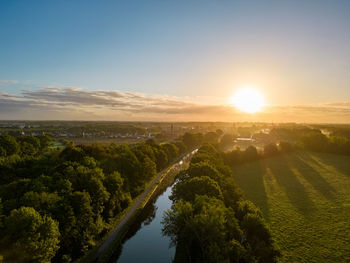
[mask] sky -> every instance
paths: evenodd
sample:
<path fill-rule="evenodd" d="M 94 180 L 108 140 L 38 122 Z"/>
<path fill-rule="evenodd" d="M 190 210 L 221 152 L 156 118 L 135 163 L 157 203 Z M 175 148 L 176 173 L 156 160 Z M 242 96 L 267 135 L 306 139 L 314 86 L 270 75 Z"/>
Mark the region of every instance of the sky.
<path fill-rule="evenodd" d="M 333 0 L 257 1 L 251 0 L 185 1 L 87 1 L 51 1 L 1 0 L 0 5 L 0 119 L 23 119 L 150 120 L 199 121 L 350 122 L 350 1 Z M 232 97 L 238 90 L 247 85 L 255 87 L 264 96 L 266 105 L 262 111 L 254 114 L 242 113 L 231 105 Z"/>

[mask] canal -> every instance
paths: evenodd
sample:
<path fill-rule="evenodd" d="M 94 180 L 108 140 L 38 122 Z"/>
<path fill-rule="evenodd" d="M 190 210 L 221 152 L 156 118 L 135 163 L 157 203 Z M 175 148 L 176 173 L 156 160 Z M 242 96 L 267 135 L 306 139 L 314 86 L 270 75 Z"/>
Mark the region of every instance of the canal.
<path fill-rule="evenodd" d="M 140 214 L 137 220 L 129 229 L 121 244 L 117 250 L 112 256 L 109 261 L 111 263 L 141 263 L 164 263 L 171 262 L 175 254 L 175 247 L 170 247 L 170 238 L 162 235 L 162 226 L 161 222 L 165 211 L 171 208 L 172 202 L 169 198 L 172 191 L 172 186 L 168 186 L 154 201 L 147 204 Z M 196 150 L 185 156 L 180 162 L 179 162 L 173 166 L 170 172 L 175 173 L 183 169 L 186 169 L 192 156 L 196 151 Z"/>

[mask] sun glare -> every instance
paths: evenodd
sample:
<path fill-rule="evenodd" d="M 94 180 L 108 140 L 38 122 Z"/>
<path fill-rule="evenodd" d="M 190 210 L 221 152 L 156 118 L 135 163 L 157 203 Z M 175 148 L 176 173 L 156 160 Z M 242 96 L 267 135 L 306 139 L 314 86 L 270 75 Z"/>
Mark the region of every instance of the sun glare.
<path fill-rule="evenodd" d="M 262 95 L 260 92 L 253 88 L 249 87 L 245 87 L 237 91 L 237 92 L 232 98 L 232 103 L 235 107 L 241 111 L 248 113 L 255 113 L 260 111 L 264 104 L 264 100 Z"/>

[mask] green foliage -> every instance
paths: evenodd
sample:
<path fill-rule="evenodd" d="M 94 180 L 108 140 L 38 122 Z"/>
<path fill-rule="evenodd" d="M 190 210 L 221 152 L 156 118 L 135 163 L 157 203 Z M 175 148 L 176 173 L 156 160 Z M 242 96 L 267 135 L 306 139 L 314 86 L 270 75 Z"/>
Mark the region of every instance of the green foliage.
<path fill-rule="evenodd" d="M 174 262 L 276 262 L 280 252 L 275 248 L 273 240 L 260 211 L 250 202 L 243 199 L 241 192 L 236 186 L 231 176 L 231 170 L 224 165 L 223 156 L 210 143 L 201 147 L 192 159 L 189 168 L 177 176 L 177 183 L 173 188 L 173 193 L 171 198 L 174 202 L 173 208 L 165 213 L 163 221 L 163 233 L 171 238 L 172 244 L 177 246 Z M 254 158 L 259 158 L 254 147 L 256 155 Z"/>
<path fill-rule="evenodd" d="M 217 143 L 220 135 L 218 133 L 214 132 L 209 132 L 205 134 L 204 133 L 203 141 L 209 143 Z"/>
<path fill-rule="evenodd" d="M 210 198 L 203 196 L 199 196 L 192 202 L 181 201 L 176 202 L 172 210 L 167 211 L 163 219 L 163 233 L 169 236 L 174 244 L 181 244 L 181 246 L 186 247 L 187 259 L 191 257 L 191 262 L 229 262 L 230 255 L 234 250 L 230 241 L 242 238 L 242 232 L 239 227 L 237 220 L 235 220 L 233 211 L 225 207 L 221 201 L 214 198 Z M 242 255 L 247 252 L 242 246 Z M 237 258 L 242 259 L 241 254 Z"/>
<path fill-rule="evenodd" d="M 143 143 L 132 145 L 111 145 L 107 146 L 93 145 L 68 145 L 63 151 L 47 151 L 52 138 L 43 135 L 37 137 L 31 136 L 14 138 L 10 136 L 1 136 L 1 147 L 6 147 L 6 156 L 0 157 L 0 200 L 2 200 L 0 212 L 0 232 L 4 232 L 0 241 L 0 250 L 2 255 L 4 250 L 4 260 L 13 262 L 68 262 L 76 260 L 85 254 L 110 228 L 114 218 L 124 211 L 135 197 L 143 190 L 147 182 L 170 162 L 177 158 L 179 153 L 178 147 L 171 143 L 160 145 L 153 143 Z M 28 237 L 17 240 L 26 230 L 20 229 L 17 237 L 11 237 L 14 232 L 14 226 L 10 222 L 14 216 L 22 214 L 28 228 L 33 228 L 38 234 L 33 234 L 33 241 Z M 44 224 L 53 231 L 55 225 L 61 241 L 56 243 L 41 232 L 41 228 L 36 230 L 36 225 Z M 16 254 L 19 248 L 24 251 L 21 255 Z M 7 223 L 2 227 L 3 216 Z M 57 238 L 54 232 L 52 238 Z"/>
<path fill-rule="evenodd" d="M 331 136 L 329 139 L 330 147 L 330 151 L 334 153 L 336 153 L 350 155 L 350 141 L 348 138 L 340 136 Z"/>
<path fill-rule="evenodd" d="M 254 161 L 258 159 L 259 157 L 256 147 L 252 146 L 250 146 L 243 152 L 242 157 L 242 159 L 245 161 Z"/>
<path fill-rule="evenodd" d="M 41 216 L 35 209 L 28 207 L 21 207 L 21 208 L 13 210 L 9 216 L 5 220 L 5 233 L 8 237 L 15 248 L 22 253 L 26 255 L 23 257 L 36 262 L 49 262 L 54 256 L 59 247 L 59 238 L 60 234 L 58 228 L 58 223 L 48 216 Z"/>
<path fill-rule="evenodd" d="M 203 135 L 200 133 L 190 133 L 186 132 L 183 136 L 183 142 L 189 150 L 190 149 L 194 147 L 197 146 L 202 143 L 203 139 Z"/>
<path fill-rule="evenodd" d="M 68 146 L 60 153 L 60 157 L 65 160 L 69 161 L 78 162 L 82 160 L 83 159 L 85 155 L 83 149 L 79 147 L 72 146 Z"/>
<path fill-rule="evenodd" d="M 2 147 L 0 145 L 0 157 L 5 157 L 6 155 L 6 150 Z"/>
<path fill-rule="evenodd" d="M 174 160 L 179 153 L 179 149 L 178 148 L 175 144 L 171 143 L 166 143 L 161 145 L 161 150 L 162 148 L 167 155 L 168 159 L 169 160 Z"/>
<path fill-rule="evenodd" d="M 4 135 L 0 136 L 0 145 L 5 151 L 7 156 L 19 153 L 20 149 L 20 145 L 19 144 L 14 137 L 13 137 L 9 135 Z"/>
<path fill-rule="evenodd" d="M 233 151 L 226 152 L 222 154 L 222 157 L 225 164 L 231 166 L 241 163 L 242 163 L 242 154 L 240 150 L 231 150 Z"/>
<path fill-rule="evenodd" d="M 181 141 L 177 141 L 173 144 L 175 144 L 179 151 L 179 154 L 182 154 L 186 152 L 187 148 L 185 144 Z"/>
<path fill-rule="evenodd" d="M 105 175 L 104 182 L 103 182 L 106 188 L 106 189 L 110 194 L 109 198 L 106 204 L 105 203 L 105 208 L 103 212 L 104 218 L 107 220 L 112 218 L 117 214 L 119 213 L 125 208 L 129 205 L 130 201 L 131 198 L 129 193 L 125 193 L 123 190 L 123 184 L 124 180 L 121 176 L 119 172 L 115 172 L 106 176 Z"/>
<path fill-rule="evenodd" d="M 235 139 L 236 139 L 236 136 L 233 134 L 227 134 L 229 133 L 225 134 L 221 137 L 220 144 L 220 146 L 223 148 L 227 146 L 229 146 L 233 144 Z"/>
<path fill-rule="evenodd" d="M 214 197 L 218 199 L 223 199 L 223 197 L 218 183 L 207 176 L 200 177 L 195 177 L 185 181 L 177 183 L 173 188 L 171 199 L 174 201 L 182 199 L 183 200 L 193 202 L 197 194 L 198 195 L 205 195 L 210 197 Z"/>
<path fill-rule="evenodd" d="M 350 155 L 350 142 L 348 138 L 341 136 L 332 136 L 329 138 L 323 134 L 319 132 L 314 132 L 306 135 L 301 138 L 302 143 L 305 149 L 318 152 L 324 152 L 341 154 Z"/>
<path fill-rule="evenodd" d="M 309 150 L 316 151 L 326 151 L 326 150 L 328 146 L 328 140 L 326 136 L 319 132 L 312 132 L 302 137 L 301 140 L 303 144 L 304 147 Z"/>
<path fill-rule="evenodd" d="M 53 138 L 50 136 L 42 134 L 42 135 L 37 136 L 37 139 L 38 137 L 40 143 L 40 147 L 41 151 L 43 151 L 47 150 L 50 145 L 53 141 Z"/>
<path fill-rule="evenodd" d="M 222 176 L 215 168 L 214 166 L 207 162 L 201 162 L 199 163 L 195 163 L 193 164 L 191 163 L 189 168 L 187 170 L 189 177 L 199 177 L 206 176 L 214 180 L 215 181 L 219 181 L 221 176 Z"/>
<path fill-rule="evenodd" d="M 156 163 L 157 167 L 157 171 L 161 171 L 164 167 L 165 168 L 169 161 L 167 154 L 164 150 L 160 149 L 155 149 Z"/>
<path fill-rule="evenodd" d="M 278 153 L 279 155 L 279 152 L 276 144 L 274 143 L 270 143 L 264 146 L 264 156 L 268 157 L 277 155 Z"/>

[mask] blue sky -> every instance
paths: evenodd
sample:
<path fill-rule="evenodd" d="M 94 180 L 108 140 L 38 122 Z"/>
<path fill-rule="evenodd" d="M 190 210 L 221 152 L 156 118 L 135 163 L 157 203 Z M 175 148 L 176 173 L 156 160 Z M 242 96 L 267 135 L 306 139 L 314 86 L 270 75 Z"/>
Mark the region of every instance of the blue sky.
<path fill-rule="evenodd" d="M 237 89 L 248 84 L 257 86 L 271 105 L 313 105 L 325 103 L 350 101 L 350 1 L 208 1 L 10 1 L 2 0 L 0 4 L 0 92 L 21 96 L 23 90 L 35 91 L 47 86 L 79 88 L 83 91 L 115 91 L 141 93 L 150 96 L 175 96 L 180 99 L 208 104 L 225 104 Z"/>

